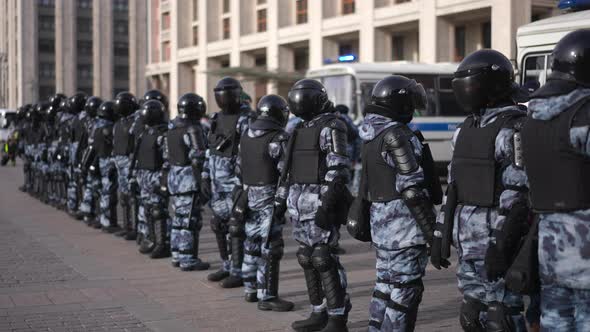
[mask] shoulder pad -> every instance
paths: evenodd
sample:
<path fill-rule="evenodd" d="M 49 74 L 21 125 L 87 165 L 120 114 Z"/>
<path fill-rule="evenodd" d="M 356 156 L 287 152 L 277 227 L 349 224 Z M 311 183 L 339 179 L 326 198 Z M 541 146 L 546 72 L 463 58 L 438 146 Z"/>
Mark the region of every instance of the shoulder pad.
<path fill-rule="evenodd" d="M 272 141 L 277 142 L 287 141 L 289 138 L 289 134 L 285 132 L 280 132 L 274 136 Z"/>
<path fill-rule="evenodd" d="M 400 125 L 398 126 L 394 126 L 387 129 L 383 139 L 386 147 L 394 148 L 398 148 L 405 145 L 408 140 L 408 132 L 404 128 L 405 126 Z"/>
<path fill-rule="evenodd" d="M 199 126 L 195 125 L 191 125 L 187 127 L 187 133 L 192 134 L 200 134 L 202 132 L 202 128 Z"/>
<path fill-rule="evenodd" d="M 347 131 L 347 126 L 345 122 L 342 119 L 338 118 L 334 118 L 327 122 L 326 127 L 327 127 L 341 131 Z"/>
<path fill-rule="evenodd" d="M 590 101 L 584 104 L 576 113 L 572 121 L 572 126 L 575 127 L 587 126 L 590 125 Z"/>

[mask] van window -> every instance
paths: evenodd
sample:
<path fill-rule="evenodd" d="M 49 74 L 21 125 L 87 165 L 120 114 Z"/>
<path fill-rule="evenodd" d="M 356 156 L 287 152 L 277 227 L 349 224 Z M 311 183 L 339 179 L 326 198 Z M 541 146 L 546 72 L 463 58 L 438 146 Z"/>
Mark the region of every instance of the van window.
<path fill-rule="evenodd" d="M 364 82 L 360 84 L 361 94 L 360 103 L 361 111 L 364 112 L 365 107 L 370 104 L 371 100 L 372 92 L 376 82 Z"/>
<path fill-rule="evenodd" d="M 526 56 L 524 60 L 523 71 L 521 82 L 522 85 L 532 85 L 532 83 L 537 82 L 539 86 L 545 84 L 547 76 L 550 73 L 545 69 L 547 69 L 549 62 L 550 64 L 548 54 L 536 54 L 534 55 Z"/>
<path fill-rule="evenodd" d="M 459 106 L 456 100 L 452 87 L 452 82 L 453 78 L 451 75 L 446 77 L 439 77 L 439 95 L 440 109 L 438 115 L 443 116 L 465 116 L 463 109 Z"/>

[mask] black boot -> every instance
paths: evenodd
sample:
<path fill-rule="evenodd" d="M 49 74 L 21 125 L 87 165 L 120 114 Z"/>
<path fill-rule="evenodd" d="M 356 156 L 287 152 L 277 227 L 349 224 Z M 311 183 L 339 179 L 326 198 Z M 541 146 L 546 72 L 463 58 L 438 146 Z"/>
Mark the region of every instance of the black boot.
<path fill-rule="evenodd" d="M 319 332 L 346 332 L 348 331 L 347 326 L 347 322 L 348 318 L 347 315 L 333 315 L 328 317 L 328 324 Z"/>
<path fill-rule="evenodd" d="M 321 305 L 323 302 L 324 295 L 321 284 L 320 274 L 314 268 L 304 269 L 304 274 L 309 297 L 311 305 L 317 306 Z M 325 310 L 321 312 L 312 312 L 308 319 L 292 322 L 292 328 L 296 331 L 300 332 L 307 331 L 318 331 L 325 327 L 328 321 L 328 316 Z"/>
<path fill-rule="evenodd" d="M 319 270 L 323 288 L 325 295 L 328 309 L 335 309 L 345 307 L 345 315 L 330 316 L 326 327 L 320 332 L 335 332 L 348 331 L 346 327 L 348 316 L 348 311 L 350 311 L 350 303 L 347 298 L 346 291 L 342 286 L 338 269 L 339 265 L 337 261 L 330 255 L 330 249 L 326 246 L 321 247 L 316 247 L 312 260 L 315 269 Z"/>
<path fill-rule="evenodd" d="M 150 254 L 150 258 L 155 259 L 171 257 L 170 244 L 167 232 L 167 225 L 165 217 L 155 220 L 155 239 L 156 245 L 154 249 Z"/>
<path fill-rule="evenodd" d="M 130 214 L 128 196 L 125 194 L 121 193 L 120 195 L 120 199 L 121 203 L 120 203 L 122 210 L 122 217 L 123 223 L 121 229 L 115 233 L 114 232 L 115 236 L 120 237 L 125 237 L 129 233 L 131 229 Z"/>
<path fill-rule="evenodd" d="M 148 237 L 144 236 L 145 235 L 138 236 L 138 240 L 140 241 L 139 252 L 143 254 L 148 254 L 154 250 L 155 246 L 155 237 L 154 224 L 152 220 L 148 220 L 147 222 L 148 232 Z"/>
<path fill-rule="evenodd" d="M 292 302 L 280 299 L 278 296 L 279 283 L 280 261 L 279 259 L 271 259 L 267 262 L 266 285 L 267 293 L 274 297 L 268 300 L 260 301 L 258 304 L 258 309 L 265 311 L 273 311 L 282 312 L 291 311 L 295 305 Z"/>
<path fill-rule="evenodd" d="M 221 257 L 222 261 L 226 261 L 229 259 L 228 250 L 228 245 L 226 236 L 225 232 L 220 231 L 216 231 L 215 234 L 219 252 Z M 208 275 L 207 279 L 213 282 L 217 282 L 229 277 L 229 272 L 224 270 L 222 266 L 219 270 Z"/>
<path fill-rule="evenodd" d="M 194 264 L 188 265 L 190 266 L 184 266 L 180 267 L 181 271 L 191 271 L 195 270 L 197 271 L 201 271 L 209 269 L 210 265 L 208 262 L 200 261 L 202 260 L 198 257 L 199 247 L 199 230 L 194 230 L 192 231 L 193 237 L 193 242 L 192 255 L 194 260 L 195 260 Z"/>
<path fill-rule="evenodd" d="M 137 240 L 138 236 L 137 229 L 138 222 L 137 224 L 138 213 L 136 209 L 135 210 L 135 205 L 136 205 L 133 199 L 129 199 L 129 204 L 127 207 L 127 212 L 123 215 L 128 218 L 129 225 L 128 232 L 125 234 L 124 239 L 130 241 Z"/>
<path fill-rule="evenodd" d="M 240 270 L 242 266 L 244 254 L 244 238 L 241 236 L 231 236 L 231 248 L 232 252 L 231 257 L 231 262 L 233 269 Z M 223 288 L 235 288 L 243 286 L 243 281 L 241 276 L 234 276 L 230 275 L 230 276 L 222 281 L 220 285 Z"/>
<path fill-rule="evenodd" d="M 91 214 L 86 214 L 80 213 L 78 214 L 83 215 L 82 220 L 88 227 L 92 227 L 92 226 L 94 222 L 95 217 Z"/>
<path fill-rule="evenodd" d="M 257 293 L 255 292 L 251 293 L 245 293 L 245 301 L 251 303 L 253 303 L 258 302 Z"/>

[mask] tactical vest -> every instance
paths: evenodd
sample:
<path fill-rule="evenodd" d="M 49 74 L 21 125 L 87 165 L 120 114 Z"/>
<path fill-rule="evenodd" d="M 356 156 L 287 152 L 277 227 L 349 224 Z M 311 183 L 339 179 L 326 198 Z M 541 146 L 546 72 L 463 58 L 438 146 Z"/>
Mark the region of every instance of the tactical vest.
<path fill-rule="evenodd" d="M 250 137 L 246 135 L 241 139 L 240 148 L 242 179 L 244 184 L 248 185 L 259 186 L 264 185 L 277 184 L 279 177 L 279 173 L 277 169 L 275 161 L 270 157 L 268 147 L 273 138 L 274 138 L 279 131 L 270 131 L 259 137 Z"/>
<path fill-rule="evenodd" d="M 158 146 L 157 141 L 158 137 L 161 136 L 161 131 L 156 128 L 149 128 L 144 131 L 140 139 L 139 148 L 137 154 L 137 163 L 136 165 L 137 169 L 142 169 L 152 171 L 157 171 L 162 167 L 163 163 L 163 158 L 160 150 Z"/>
<path fill-rule="evenodd" d="M 326 123 L 337 118 L 338 115 L 330 114 L 315 122 L 312 127 L 304 127 L 295 129 L 295 140 L 292 147 L 292 160 L 289 173 L 291 183 L 306 184 L 320 184 L 324 182 L 324 177 L 327 172 L 326 157 L 326 153 L 320 150 L 320 134 Z"/>
<path fill-rule="evenodd" d="M 570 109 L 547 121 L 528 118 L 522 130 L 523 154 L 526 169 L 530 187 L 532 208 L 536 211 L 568 211 L 586 209 L 590 208 L 590 158 L 574 150 L 570 142 L 570 128 L 576 113 L 584 106 L 588 107 L 588 97 Z"/>
<path fill-rule="evenodd" d="M 134 144 L 133 136 L 129 132 L 132 122 L 128 119 L 124 118 L 116 122 L 113 128 L 113 154 L 116 155 L 128 156 L 133 152 Z"/>
<path fill-rule="evenodd" d="M 81 120 L 79 119 L 78 115 L 74 115 L 75 118 L 73 119 L 72 124 L 72 138 L 74 142 L 80 142 L 83 138 L 85 134 L 86 129 L 85 129 L 83 124 Z"/>
<path fill-rule="evenodd" d="M 108 125 L 103 127 L 95 129 L 93 145 L 96 150 L 97 157 L 102 158 L 106 158 L 110 157 L 113 150 L 113 143 L 111 138 L 111 134 L 113 127 L 112 125 Z"/>
<path fill-rule="evenodd" d="M 509 127 L 509 122 L 525 114 L 510 111 L 499 114 L 495 121 L 483 127 L 477 127 L 475 116 L 470 116 L 460 126 L 460 131 L 456 140 L 452 160 L 451 175 L 456 185 L 458 200 L 460 204 L 487 207 L 494 207 L 499 205 L 499 197 L 503 189 L 500 169 L 504 166 L 497 163 L 495 157 L 495 142 L 499 132 L 503 128 Z"/>
<path fill-rule="evenodd" d="M 167 133 L 168 153 L 169 162 L 173 165 L 180 166 L 187 166 L 191 163 L 188 157 L 189 150 L 184 141 L 184 135 L 186 134 L 188 127 L 184 126 L 182 127 L 177 127 L 168 131 Z"/>
<path fill-rule="evenodd" d="M 232 157 L 236 155 L 238 151 L 238 146 L 240 142 L 240 137 L 236 130 L 237 124 L 240 117 L 244 113 L 240 112 L 235 114 L 231 114 L 224 112 L 218 112 L 216 117 L 215 124 L 211 129 L 208 139 L 211 154 L 227 157 Z"/>

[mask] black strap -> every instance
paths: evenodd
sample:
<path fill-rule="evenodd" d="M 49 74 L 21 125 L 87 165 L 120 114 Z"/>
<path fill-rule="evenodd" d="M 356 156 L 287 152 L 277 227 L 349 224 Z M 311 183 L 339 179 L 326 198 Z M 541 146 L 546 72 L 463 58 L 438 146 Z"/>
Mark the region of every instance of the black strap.
<path fill-rule="evenodd" d="M 372 295 L 375 299 L 376 298 L 386 301 L 389 301 L 390 299 L 390 294 L 387 294 L 377 290 L 375 290 Z"/>
<path fill-rule="evenodd" d="M 394 301 L 390 300 L 389 300 L 387 304 L 387 307 L 392 309 L 403 313 L 407 313 L 409 312 L 409 308 Z"/>
<path fill-rule="evenodd" d="M 261 255 L 261 251 L 259 250 L 245 250 L 244 253 L 248 255 L 256 257 L 260 257 Z"/>
<path fill-rule="evenodd" d="M 375 328 L 375 329 L 380 330 L 381 330 L 381 328 L 382 322 L 379 322 L 374 320 L 370 320 L 368 325 Z"/>

